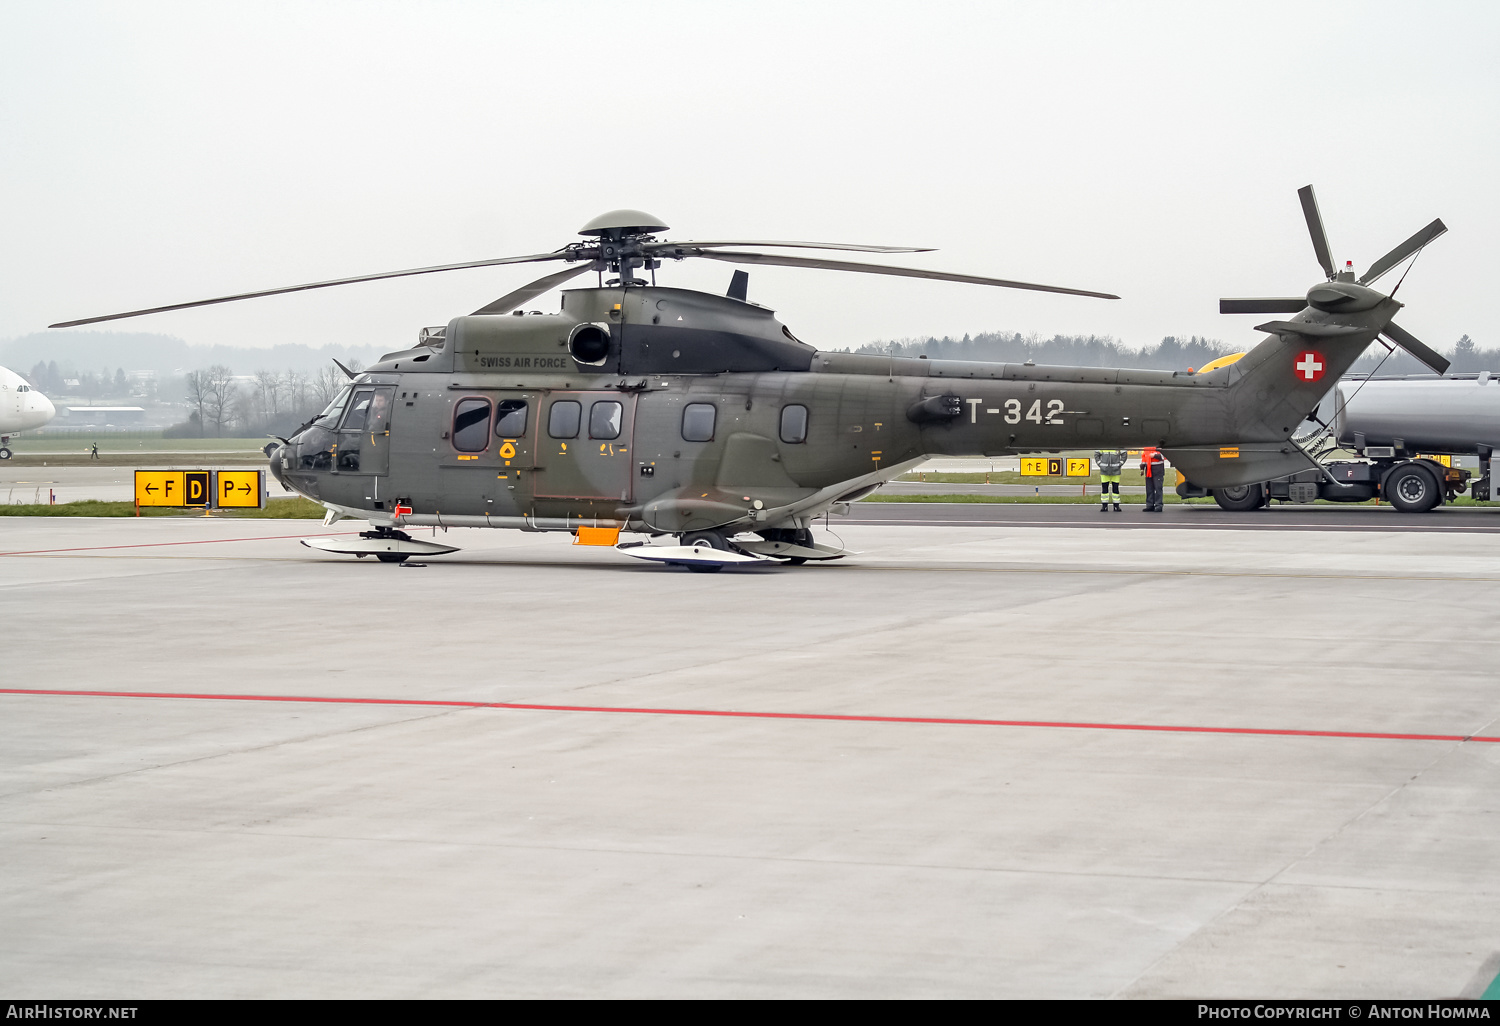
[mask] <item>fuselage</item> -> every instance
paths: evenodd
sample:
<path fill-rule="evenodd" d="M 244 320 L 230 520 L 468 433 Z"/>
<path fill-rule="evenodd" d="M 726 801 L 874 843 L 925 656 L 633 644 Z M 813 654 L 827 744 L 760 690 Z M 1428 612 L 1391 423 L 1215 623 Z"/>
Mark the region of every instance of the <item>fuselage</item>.
<path fill-rule="evenodd" d="M 510 526 L 590 520 L 667 533 L 785 518 L 794 523 L 876 487 L 926 457 L 1149 445 L 1179 450 L 1237 442 L 1281 448 L 1323 389 L 1294 379 L 1291 340 L 1208 374 L 893 358 L 819 351 L 796 340 L 770 311 L 738 300 L 682 290 L 639 287 L 570 291 L 557 315 L 459 317 L 443 329 L 441 343 L 390 355 L 355 379 L 327 411 L 272 455 L 272 471 L 289 487 L 334 508 L 380 521 L 401 506 L 406 522 Z M 1261 388 L 1234 387 L 1250 378 L 1274 374 Z"/>

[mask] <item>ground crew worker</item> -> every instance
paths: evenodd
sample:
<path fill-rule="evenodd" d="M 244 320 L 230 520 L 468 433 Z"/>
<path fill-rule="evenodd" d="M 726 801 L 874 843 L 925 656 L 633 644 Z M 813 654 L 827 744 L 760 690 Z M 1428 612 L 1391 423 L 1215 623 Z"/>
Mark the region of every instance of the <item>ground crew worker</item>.
<path fill-rule="evenodd" d="M 1121 513 L 1120 498 L 1120 474 L 1128 457 L 1127 451 L 1119 449 L 1104 449 L 1094 452 L 1094 460 L 1099 466 L 1101 485 L 1101 512 L 1108 511 L 1111 494 L 1113 497 L 1113 510 Z"/>
<path fill-rule="evenodd" d="M 1146 488 L 1146 501 L 1145 512 L 1163 512 L 1163 485 L 1165 472 L 1164 465 L 1165 461 L 1160 451 L 1155 447 L 1147 447 L 1142 450 L 1140 468 L 1144 476 Z"/>
<path fill-rule="evenodd" d="M 95 460 L 100 459 L 97 443 L 91 443 L 90 457 Z"/>

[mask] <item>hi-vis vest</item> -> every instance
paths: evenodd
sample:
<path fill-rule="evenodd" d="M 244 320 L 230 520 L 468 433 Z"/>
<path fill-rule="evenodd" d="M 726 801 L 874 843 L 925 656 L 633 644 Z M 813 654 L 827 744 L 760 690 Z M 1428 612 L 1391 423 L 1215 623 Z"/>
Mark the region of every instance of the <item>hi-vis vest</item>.
<path fill-rule="evenodd" d="M 1124 450 L 1101 450 L 1095 452 L 1094 458 L 1099 467 L 1099 471 L 1102 476 L 1119 476 L 1128 457 L 1128 453 Z"/>

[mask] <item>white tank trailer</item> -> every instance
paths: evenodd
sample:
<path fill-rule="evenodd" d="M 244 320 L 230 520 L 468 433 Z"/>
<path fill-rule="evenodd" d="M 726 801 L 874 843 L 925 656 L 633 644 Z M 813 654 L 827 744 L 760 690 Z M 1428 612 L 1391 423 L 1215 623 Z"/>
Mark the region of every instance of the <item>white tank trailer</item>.
<path fill-rule="evenodd" d="M 1294 437 L 1303 446 L 1317 442 L 1319 435 L 1331 436 L 1341 449 L 1354 452 L 1359 459 L 1320 459 L 1319 465 L 1293 475 L 1255 485 L 1208 490 L 1183 482 L 1177 489 L 1184 497 L 1212 495 L 1221 507 L 1231 510 L 1253 510 L 1274 501 L 1304 503 L 1319 499 L 1354 502 L 1378 498 L 1405 512 L 1424 512 L 1453 499 L 1468 488 L 1477 501 L 1500 501 L 1500 475 L 1491 472 L 1491 456 L 1500 446 L 1500 374 L 1484 373 L 1341 379 Z M 1478 455 L 1481 476 L 1469 486 L 1470 472 L 1423 456 Z"/>

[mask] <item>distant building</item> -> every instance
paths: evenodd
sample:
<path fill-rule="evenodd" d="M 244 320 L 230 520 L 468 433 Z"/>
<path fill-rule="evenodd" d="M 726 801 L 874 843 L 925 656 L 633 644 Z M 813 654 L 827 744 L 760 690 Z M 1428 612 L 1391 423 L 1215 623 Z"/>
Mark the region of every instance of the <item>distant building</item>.
<path fill-rule="evenodd" d="M 134 427 L 143 425 L 147 411 L 141 406 L 67 406 L 60 411 L 57 419 L 59 426 L 89 426 Z"/>

